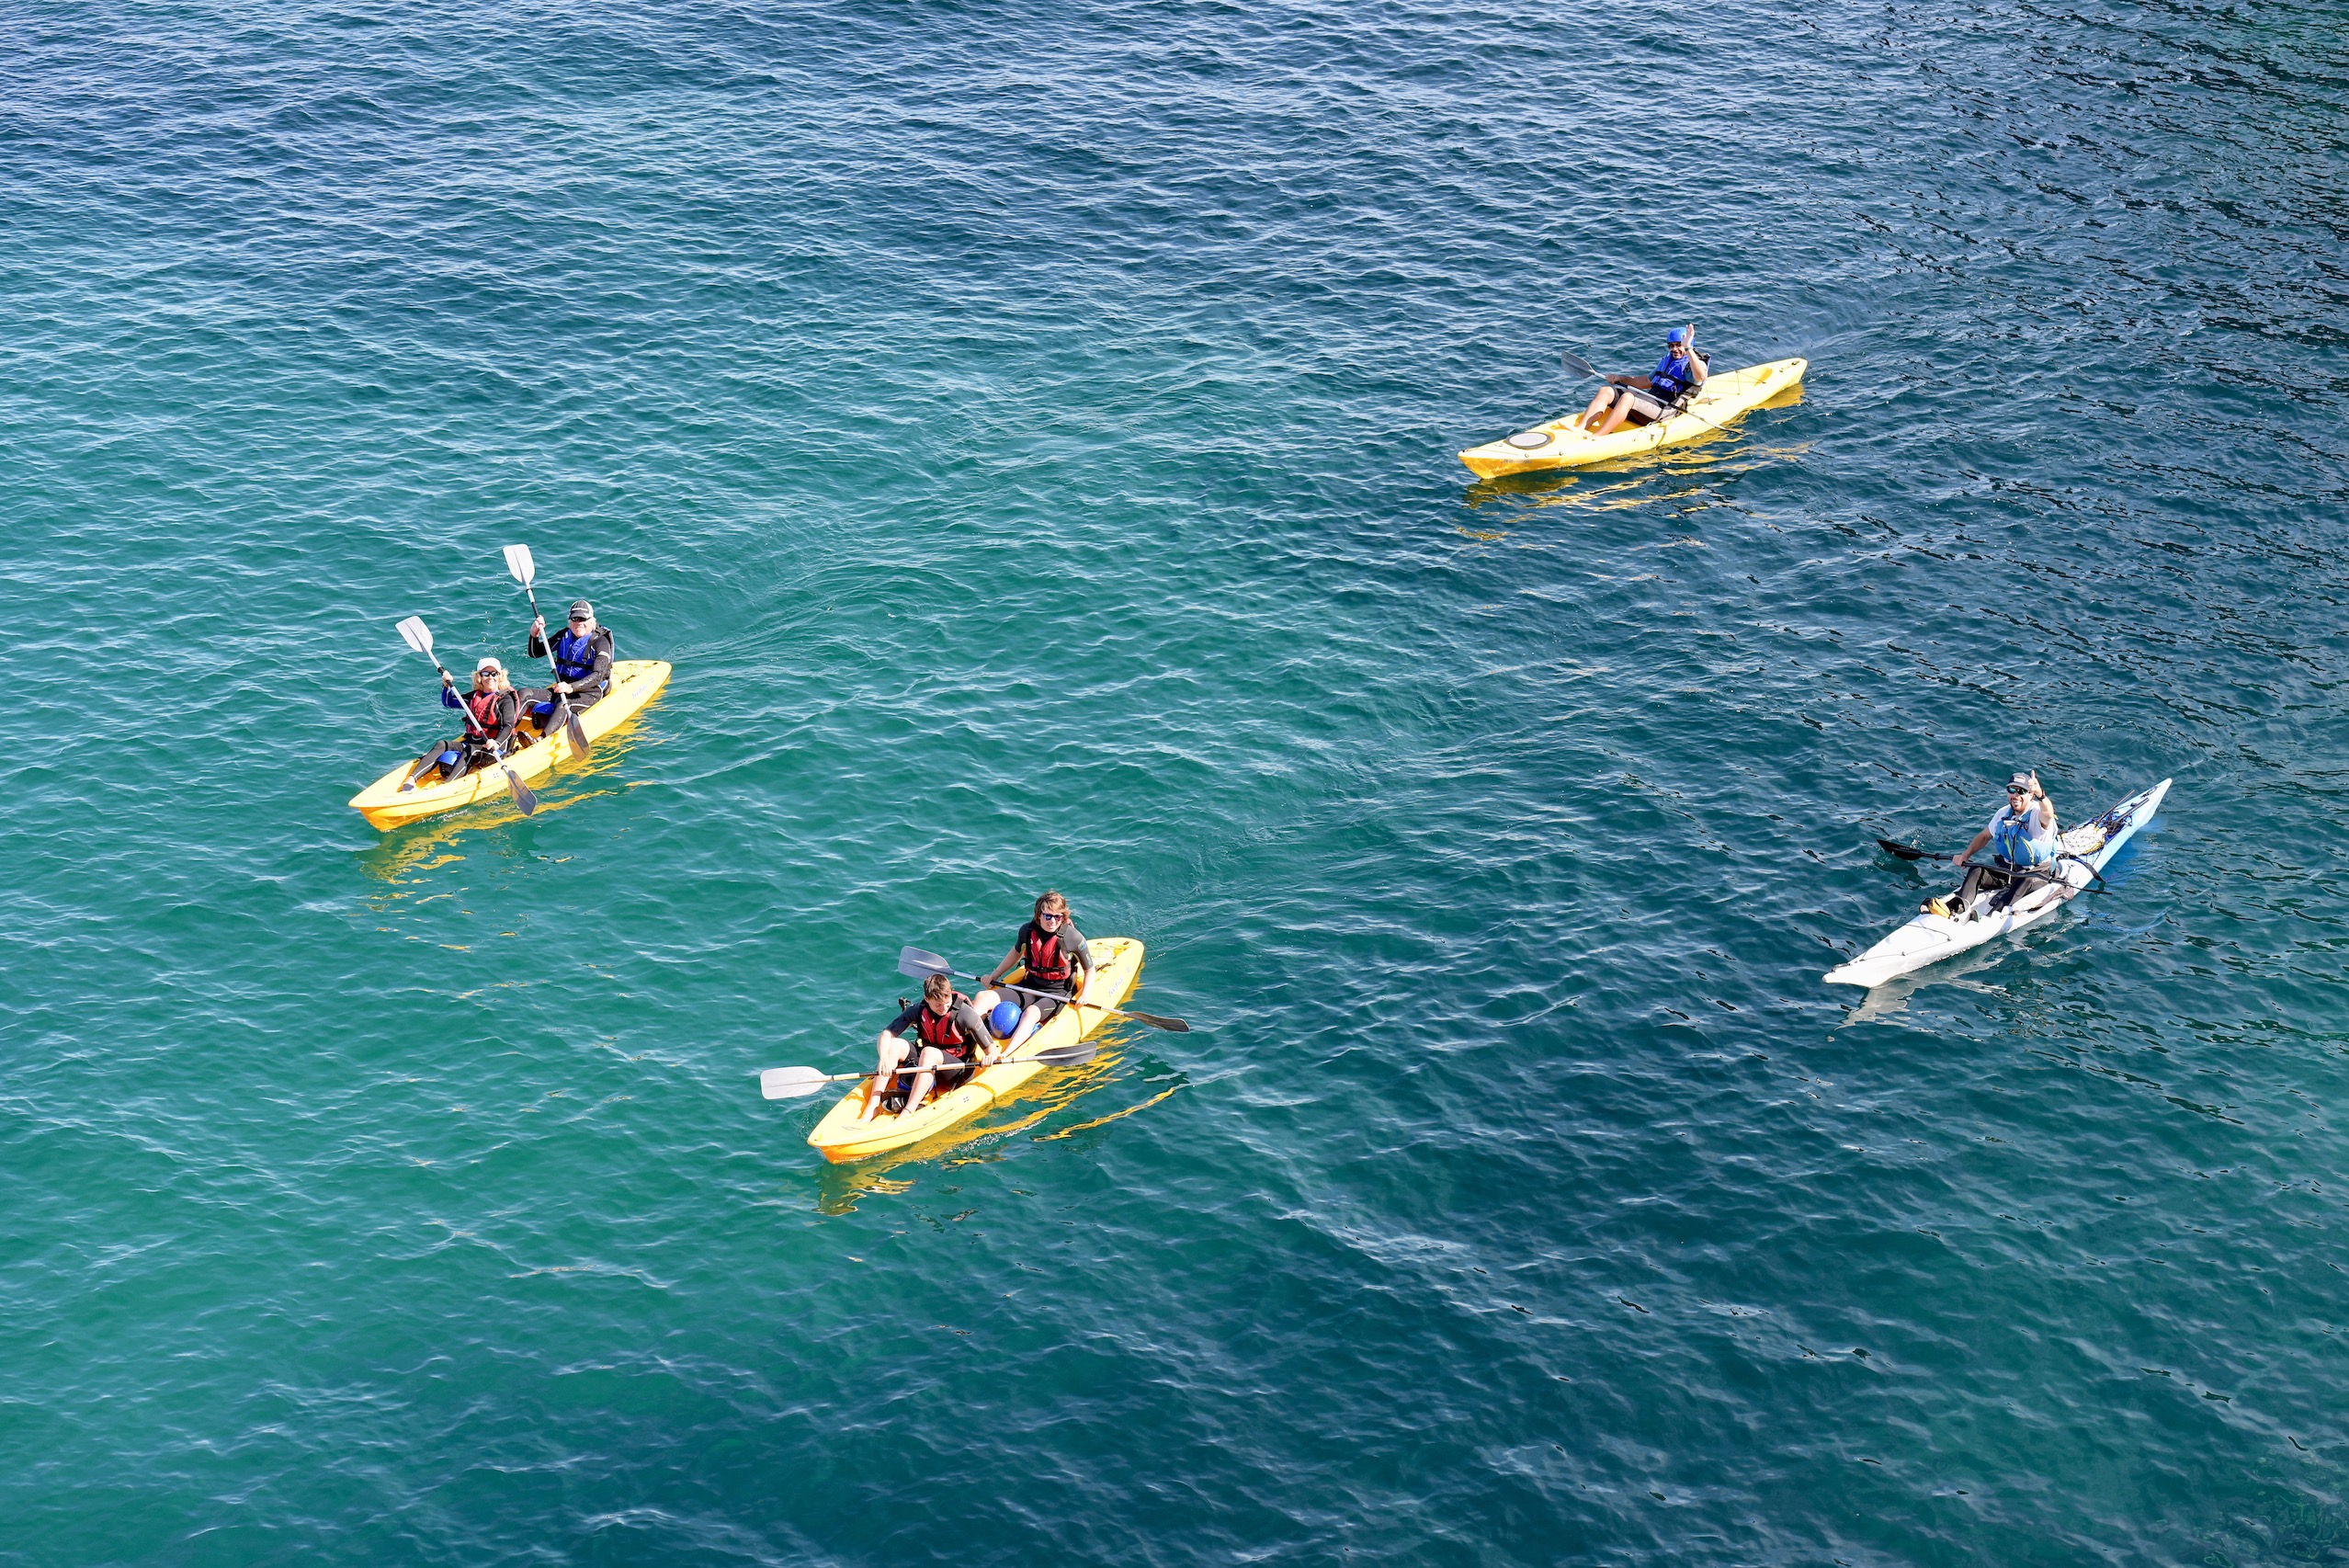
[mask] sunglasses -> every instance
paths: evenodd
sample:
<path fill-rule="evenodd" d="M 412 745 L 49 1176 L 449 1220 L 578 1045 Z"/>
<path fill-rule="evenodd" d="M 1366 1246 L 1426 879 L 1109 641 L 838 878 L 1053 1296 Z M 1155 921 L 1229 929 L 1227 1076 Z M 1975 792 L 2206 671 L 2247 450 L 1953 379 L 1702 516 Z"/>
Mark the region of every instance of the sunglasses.
<path fill-rule="evenodd" d="M 1037 915 L 1037 919 L 1039 924 L 1060 924 L 1067 918 L 1065 915 L 1055 913 L 1043 913 Z"/>

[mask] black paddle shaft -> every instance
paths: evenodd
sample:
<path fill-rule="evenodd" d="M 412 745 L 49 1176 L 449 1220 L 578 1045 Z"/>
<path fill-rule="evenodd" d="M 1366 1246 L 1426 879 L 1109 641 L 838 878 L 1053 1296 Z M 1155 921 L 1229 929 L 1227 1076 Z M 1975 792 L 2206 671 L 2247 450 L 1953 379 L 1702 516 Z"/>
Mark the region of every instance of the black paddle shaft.
<path fill-rule="evenodd" d="M 1880 838 L 1876 841 L 1884 849 L 1897 858 L 1908 860 L 1928 859 L 1946 862 L 1963 869 L 1981 869 L 2013 877 L 2032 875 L 2032 869 L 1992 864 L 1922 849 Z M 2105 882 L 2100 871 L 2082 856 L 2069 852 L 2059 852 L 2054 859 L 2060 861 L 2070 861 L 2085 866 L 2095 883 Z"/>

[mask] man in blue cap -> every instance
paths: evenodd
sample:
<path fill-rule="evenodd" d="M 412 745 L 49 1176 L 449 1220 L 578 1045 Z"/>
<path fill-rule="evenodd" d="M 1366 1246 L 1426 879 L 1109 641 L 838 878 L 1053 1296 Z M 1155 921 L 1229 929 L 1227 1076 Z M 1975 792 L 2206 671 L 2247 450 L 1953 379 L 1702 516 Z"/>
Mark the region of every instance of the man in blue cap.
<path fill-rule="evenodd" d="M 1694 351 L 1694 324 L 1668 332 L 1665 354 L 1647 376 L 1611 376 L 1598 392 L 1578 423 L 1594 437 L 1605 437 L 1629 423 L 1640 426 L 1661 421 L 1674 413 L 1678 400 L 1705 383 L 1707 365 Z"/>

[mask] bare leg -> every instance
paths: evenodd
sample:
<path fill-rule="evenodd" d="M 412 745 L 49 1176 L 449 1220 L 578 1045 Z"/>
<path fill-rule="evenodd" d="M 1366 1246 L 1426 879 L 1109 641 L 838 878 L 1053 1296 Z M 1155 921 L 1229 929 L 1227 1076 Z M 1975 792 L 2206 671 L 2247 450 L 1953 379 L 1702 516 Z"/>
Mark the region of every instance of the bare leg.
<path fill-rule="evenodd" d="M 944 1061 L 943 1052 L 936 1046 L 924 1046 L 917 1062 L 921 1070 L 914 1077 L 906 1099 L 905 1114 L 910 1114 L 918 1109 L 935 1083 L 934 1070 Z"/>
<path fill-rule="evenodd" d="M 859 1121 L 869 1121 L 878 1115 L 882 1098 L 890 1092 L 895 1081 L 894 1071 L 902 1062 L 908 1048 L 904 1041 L 884 1031 L 879 1037 L 878 1044 L 878 1071 L 874 1078 L 868 1082 L 866 1101 Z"/>
<path fill-rule="evenodd" d="M 1041 1022 L 1039 1007 L 1030 1003 L 1024 1010 L 1020 1020 L 1006 1048 L 1007 1052 L 1024 1041 L 1036 1031 Z M 1076 982 L 1071 1002 L 1081 1000 L 1086 984 L 1085 980 L 1081 979 Z"/>
<path fill-rule="evenodd" d="M 1594 434 L 1603 437 L 1613 433 L 1623 426 L 1632 410 L 1633 403 L 1627 388 L 1623 394 L 1617 397 L 1613 407 Z"/>
<path fill-rule="evenodd" d="M 1004 995 L 992 988 L 981 990 L 972 999 L 973 1009 L 985 1025 L 985 1028 L 990 1043 L 982 1060 L 987 1062 L 998 1061 L 1008 1049 L 1007 1043 L 997 1040 L 993 1033 L 991 1020 L 993 1010 L 1000 1002 L 1005 999 Z"/>
<path fill-rule="evenodd" d="M 1603 384 L 1577 423 L 1586 428 L 1594 427 L 1598 417 L 1613 397 L 1615 390 L 1611 385 Z"/>

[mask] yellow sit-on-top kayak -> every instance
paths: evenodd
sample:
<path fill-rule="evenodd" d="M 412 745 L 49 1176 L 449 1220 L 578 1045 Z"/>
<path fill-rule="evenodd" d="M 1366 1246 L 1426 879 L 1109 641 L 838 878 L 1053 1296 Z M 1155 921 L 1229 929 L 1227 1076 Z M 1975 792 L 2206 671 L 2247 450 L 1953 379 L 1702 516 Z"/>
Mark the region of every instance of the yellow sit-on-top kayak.
<path fill-rule="evenodd" d="M 1095 968 L 1082 1002 L 1067 1004 L 1019 1047 L 1018 1054 L 982 1069 L 943 1095 L 934 1095 L 916 1111 L 893 1115 L 884 1111 L 868 1121 L 861 1121 L 867 1085 L 856 1084 L 811 1131 L 807 1142 L 833 1162 L 849 1162 L 912 1145 L 985 1109 L 1044 1069 L 1027 1058 L 1047 1051 L 1073 1044 L 1092 1034 L 1137 986 L 1145 948 L 1137 938 L 1105 937 L 1088 943 Z"/>
<path fill-rule="evenodd" d="M 447 780 L 401 792 L 414 765 L 414 757 L 403 761 L 348 801 L 377 829 L 386 830 L 508 792 L 507 769 L 528 782 L 550 771 L 557 763 L 572 760 L 574 754 L 565 727 L 558 727 L 555 733 L 508 755 L 502 766 L 489 766 L 455 780 Z M 663 687 L 672 672 L 669 663 L 652 660 L 615 661 L 610 687 L 600 700 L 577 713 L 582 730 L 591 743 L 621 727 L 640 711 Z"/>
<path fill-rule="evenodd" d="M 1579 412 L 1458 453 L 1459 460 L 1481 479 L 1583 466 L 1678 443 L 1717 429 L 1745 412 L 1799 385 L 1807 369 L 1807 360 L 1797 357 L 1736 370 L 1711 373 L 1685 410 L 1653 425 L 1622 427 L 1605 437 L 1594 437 L 1579 426 Z"/>

